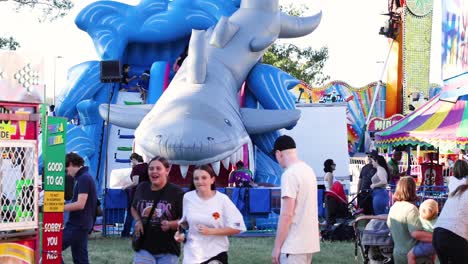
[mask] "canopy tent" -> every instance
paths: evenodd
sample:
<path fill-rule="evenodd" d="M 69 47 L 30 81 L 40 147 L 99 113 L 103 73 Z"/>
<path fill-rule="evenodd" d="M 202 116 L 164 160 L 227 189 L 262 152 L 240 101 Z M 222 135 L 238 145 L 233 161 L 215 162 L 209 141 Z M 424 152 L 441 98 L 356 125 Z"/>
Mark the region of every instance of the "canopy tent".
<path fill-rule="evenodd" d="M 460 87 L 460 88 L 444 92 L 439 95 L 434 97 L 425 104 L 398 122 L 386 129 L 376 134 L 375 139 L 376 146 L 384 147 L 393 146 L 401 146 L 405 145 L 433 147 L 439 148 L 440 152 L 447 153 L 453 152 L 456 149 L 465 149 L 468 145 L 468 109 L 467 105 L 468 99 L 468 87 Z"/>

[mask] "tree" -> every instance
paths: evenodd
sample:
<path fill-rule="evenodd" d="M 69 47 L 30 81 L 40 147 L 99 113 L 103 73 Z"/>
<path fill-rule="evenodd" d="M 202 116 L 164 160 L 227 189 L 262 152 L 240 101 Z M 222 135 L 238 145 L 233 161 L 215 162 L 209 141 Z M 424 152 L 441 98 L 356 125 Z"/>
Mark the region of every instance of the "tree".
<path fill-rule="evenodd" d="M 274 66 L 309 84 L 321 85 L 331 77 L 322 73 L 326 60 L 329 58 L 328 53 L 328 47 L 322 47 L 318 50 L 314 50 L 310 47 L 300 48 L 293 44 L 280 44 L 274 43 L 263 57 L 263 62 Z M 285 7 L 281 7 L 282 11 L 286 12 L 291 15 L 300 16 L 309 9 L 304 5 L 299 6 L 290 5 Z"/>
<path fill-rule="evenodd" d="M 263 62 L 279 68 L 298 79 L 310 84 L 322 85 L 327 80 L 331 77 L 322 73 L 325 63 L 328 58 L 328 47 L 323 47 L 318 50 L 314 50 L 310 47 L 302 49 L 292 44 L 273 44 L 263 57 Z"/>
<path fill-rule="evenodd" d="M 0 0 L 0 3 L 7 4 L 9 3 L 13 5 L 13 9 L 17 12 L 23 9 L 28 8 L 34 10 L 38 10 L 43 14 L 39 19 L 40 23 L 46 20 L 52 21 L 56 19 L 60 18 L 66 15 L 70 10 L 73 6 L 72 0 Z M 6 49 L 15 50 L 20 47 L 19 43 L 12 37 L 0 37 L 0 49 Z"/>
<path fill-rule="evenodd" d="M 31 9 L 38 10 L 43 13 L 39 21 L 49 20 L 51 21 L 62 17 L 66 15 L 74 5 L 71 0 L 0 0 L 0 2 L 4 2 L 13 4 L 15 10 L 18 12 L 22 9 L 28 8 Z"/>
<path fill-rule="evenodd" d="M 20 47 L 19 43 L 12 37 L 10 35 L 10 37 L 3 38 L 5 37 L 0 37 L 0 49 L 16 50 L 16 49 Z"/>

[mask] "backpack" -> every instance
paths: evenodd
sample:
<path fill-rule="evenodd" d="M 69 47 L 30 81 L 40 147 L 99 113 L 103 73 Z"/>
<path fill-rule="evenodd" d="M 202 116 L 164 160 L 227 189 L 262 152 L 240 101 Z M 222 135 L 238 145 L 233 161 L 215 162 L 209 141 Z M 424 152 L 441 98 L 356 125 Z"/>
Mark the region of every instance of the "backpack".
<path fill-rule="evenodd" d="M 326 229 L 321 232 L 322 239 L 326 241 L 353 241 L 355 238 L 355 233 L 353 227 L 347 222 L 342 222 L 344 223 L 336 224 L 334 225 L 329 228 Z"/>

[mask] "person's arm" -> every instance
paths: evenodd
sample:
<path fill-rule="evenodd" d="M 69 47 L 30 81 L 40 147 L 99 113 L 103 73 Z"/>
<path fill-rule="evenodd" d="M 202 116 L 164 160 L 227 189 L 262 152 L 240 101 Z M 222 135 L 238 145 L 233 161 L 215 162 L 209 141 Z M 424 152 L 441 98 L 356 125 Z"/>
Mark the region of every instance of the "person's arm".
<path fill-rule="evenodd" d="M 360 177 L 358 180 L 357 187 L 357 193 L 359 194 L 361 190 L 362 181 Z"/>
<path fill-rule="evenodd" d="M 415 231 L 411 232 L 411 236 L 415 239 L 419 241 L 424 242 L 431 243 L 432 241 L 432 233 L 420 230 L 419 231 Z"/>
<path fill-rule="evenodd" d="M 205 235 L 210 235 L 227 236 L 239 234 L 242 231 L 240 230 L 228 227 L 220 228 L 209 228 L 203 225 L 199 225 L 195 228 L 197 228 L 199 233 Z"/>
<path fill-rule="evenodd" d="M 419 217 L 419 211 L 417 207 L 413 205 L 413 208 L 407 213 L 406 217 L 406 221 L 408 226 L 408 230 L 411 236 L 417 240 L 419 241 L 426 242 L 432 242 L 432 234 L 424 231 L 423 230 L 422 224 Z"/>
<path fill-rule="evenodd" d="M 178 223 L 180 219 L 175 219 L 177 220 L 166 221 L 168 220 L 163 220 L 161 223 L 161 228 L 163 231 L 176 230 L 177 230 L 178 226 Z"/>
<path fill-rule="evenodd" d="M 138 77 L 136 75 L 132 75 L 134 76 L 128 78 L 127 81 L 129 82 Z"/>
<path fill-rule="evenodd" d="M 88 194 L 86 193 L 79 193 L 78 196 L 77 201 L 72 203 L 66 204 L 64 206 L 64 211 L 74 211 L 83 210 L 86 204 L 87 198 L 88 198 Z"/>
<path fill-rule="evenodd" d="M 139 175 L 133 175 L 135 176 L 131 176 L 132 182 L 127 185 L 123 186 L 122 189 L 126 189 L 131 188 L 138 185 Z"/>
<path fill-rule="evenodd" d="M 174 209 L 175 214 L 173 214 L 173 217 L 177 219 L 173 220 L 165 220 L 161 222 L 161 228 L 163 231 L 176 230 L 178 229 L 180 219 L 183 217 L 183 212 L 184 194 L 181 188 L 177 190 L 176 198 L 173 205 L 172 205 Z"/>
<path fill-rule="evenodd" d="M 326 175 L 327 180 L 326 178 L 326 180 L 329 188 L 327 189 L 331 190 L 333 183 L 333 177 L 332 173 L 328 172 Z"/>
<path fill-rule="evenodd" d="M 296 199 L 288 197 L 283 197 L 283 202 L 279 219 L 278 224 L 276 235 L 272 257 L 272 263 L 279 263 L 279 257 L 282 245 L 286 239 L 288 233 L 291 225 L 295 209 Z"/>
<path fill-rule="evenodd" d="M 362 179 L 364 175 L 364 168 L 366 168 L 366 165 L 362 167 L 360 172 L 358 181 L 357 186 L 357 192 L 358 194 L 361 190 L 362 186 Z"/>
<path fill-rule="evenodd" d="M 182 211 L 181 215 L 182 215 L 178 223 L 178 225 L 182 228 L 180 229 L 178 228 L 174 236 L 174 239 L 179 243 L 185 242 L 186 240 L 186 235 L 188 227 L 188 224 L 186 216 L 187 207 L 187 201 L 185 196 L 184 194 L 182 201 L 182 209 L 179 209 L 178 207 L 177 212 L 178 212 Z M 185 232 L 178 232 L 180 231 L 184 230 L 183 231 Z"/>
<path fill-rule="evenodd" d="M 180 69 L 181 65 L 179 65 L 179 61 L 183 60 L 181 59 L 183 58 L 179 56 L 174 63 L 172 68 L 174 73 L 175 72 L 176 72 Z"/>
<path fill-rule="evenodd" d="M 137 210 L 132 206 L 131 209 L 131 214 L 133 218 L 135 221 L 136 222 L 141 222 L 142 220 Z"/>
<path fill-rule="evenodd" d="M 205 226 L 200 224 L 196 226 L 198 232 L 204 235 L 211 235 L 226 236 L 235 235 L 240 233 L 246 230 L 245 224 L 242 215 L 239 210 L 230 199 L 226 196 L 220 196 L 223 202 L 223 207 L 220 211 L 224 214 L 222 215 L 223 223 L 223 227 L 217 228 L 209 228 Z"/>
<path fill-rule="evenodd" d="M 136 236 L 139 237 L 140 237 L 140 235 L 144 234 L 144 230 L 142 220 L 140 216 L 140 215 L 136 209 L 132 206 L 131 209 L 131 214 L 133 218 L 135 221 L 134 231 Z"/>

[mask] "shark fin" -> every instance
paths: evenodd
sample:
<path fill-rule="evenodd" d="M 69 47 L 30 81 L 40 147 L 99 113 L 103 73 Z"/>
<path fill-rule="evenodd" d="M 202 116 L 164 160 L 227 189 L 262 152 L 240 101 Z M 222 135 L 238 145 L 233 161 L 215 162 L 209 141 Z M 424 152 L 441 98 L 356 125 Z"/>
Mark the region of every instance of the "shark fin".
<path fill-rule="evenodd" d="M 300 110 L 296 109 L 286 110 L 267 110 L 263 109 L 241 108 L 240 111 L 242 118 L 246 131 L 250 134 L 257 134 L 269 132 L 274 131 L 278 129 L 292 127 L 297 123 L 299 119 L 301 114 Z"/>
<path fill-rule="evenodd" d="M 317 28 L 320 23 L 322 16 L 322 11 L 313 16 L 305 17 L 300 17 L 292 16 L 281 12 L 280 20 L 281 18 L 281 30 L 278 38 L 295 38 L 299 37 L 304 36 L 312 32 Z"/>
<path fill-rule="evenodd" d="M 189 50 L 187 60 L 189 70 L 188 73 L 188 82 L 196 84 L 202 84 L 205 82 L 207 71 L 207 64 L 205 46 L 206 39 L 205 35 L 206 31 L 202 30 L 192 30 L 192 33 L 189 45 Z"/>
<path fill-rule="evenodd" d="M 101 104 L 99 107 L 99 113 L 101 117 L 105 120 L 107 120 L 107 116 L 109 116 L 109 123 L 122 127 L 132 129 L 136 129 L 139 125 L 142 120 L 150 111 L 154 105 L 150 104 L 140 105 L 122 105 L 110 104 L 110 108 L 108 104 Z"/>
<path fill-rule="evenodd" d="M 295 100 L 291 98 L 291 94 L 288 90 L 296 86 L 300 81 L 283 71 L 273 66 L 265 64 L 257 64 L 250 72 L 247 81 L 247 86 L 254 96 L 265 109 L 295 109 Z"/>
<path fill-rule="evenodd" d="M 250 50 L 253 52 L 258 52 L 267 49 L 268 47 L 274 43 L 277 38 L 276 36 L 257 36 L 259 37 L 255 37 L 250 43 Z"/>
<path fill-rule="evenodd" d="M 211 34 L 210 45 L 211 45 L 218 48 L 223 48 L 233 37 L 237 32 L 239 30 L 239 26 L 231 22 L 230 22 L 228 18 L 223 16 L 216 25 L 214 29 L 212 36 Z"/>

